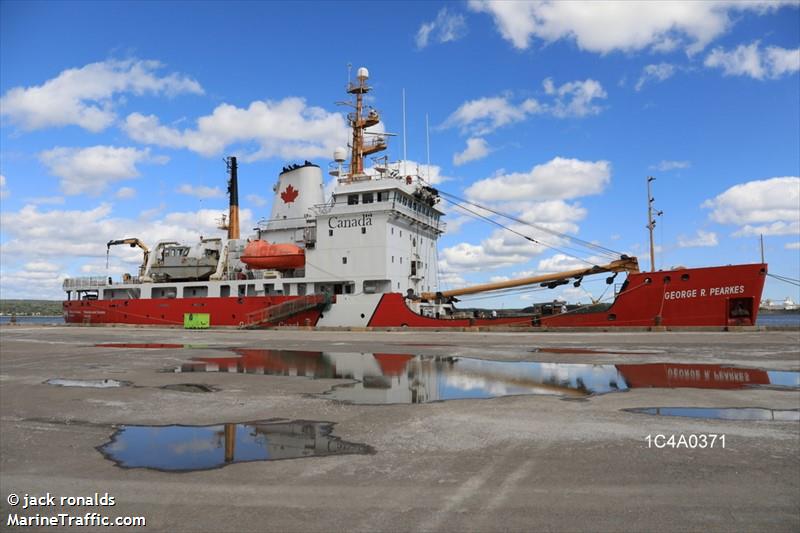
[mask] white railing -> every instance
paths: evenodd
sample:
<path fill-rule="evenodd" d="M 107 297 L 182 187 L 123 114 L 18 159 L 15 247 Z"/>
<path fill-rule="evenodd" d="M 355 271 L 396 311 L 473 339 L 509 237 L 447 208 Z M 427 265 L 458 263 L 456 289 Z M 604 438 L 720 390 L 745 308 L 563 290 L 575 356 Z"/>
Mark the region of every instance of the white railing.
<path fill-rule="evenodd" d="M 100 276 L 92 276 L 90 277 L 68 278 L 64 280 L 62 286 L 64 290 L 70 290 L 86 288 L 94 288 L 108 285 L 108 278 Z"/>

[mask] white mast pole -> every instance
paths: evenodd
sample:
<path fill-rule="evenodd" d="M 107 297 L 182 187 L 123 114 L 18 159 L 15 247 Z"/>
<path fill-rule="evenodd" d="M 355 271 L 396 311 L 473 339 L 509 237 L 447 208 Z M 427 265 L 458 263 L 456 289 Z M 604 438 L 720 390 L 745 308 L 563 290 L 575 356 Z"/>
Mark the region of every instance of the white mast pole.
<path fill-rule="evenodd" d="M 426 126 L 426 141 L 427 163 L 427 168 L 426 179 L 429 183 L 430 179 L 430 148 L 429 125 L 428 116 L 427 112 L 425 116 Z"/>
<path fill-rule="evenodd" d="M 403 125 L 403 174 L 406 175 L 407 174 L 406 169 L 407 151 L 406 140 L 406 110 L 405 87 L 402 90 L 402 103 Z"/>

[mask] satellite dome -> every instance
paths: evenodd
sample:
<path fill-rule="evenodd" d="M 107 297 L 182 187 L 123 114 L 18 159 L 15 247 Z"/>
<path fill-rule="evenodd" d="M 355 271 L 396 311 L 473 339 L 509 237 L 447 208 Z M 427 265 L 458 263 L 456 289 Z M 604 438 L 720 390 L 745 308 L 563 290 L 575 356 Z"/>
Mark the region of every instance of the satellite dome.
<path fill-rule="evenodd" d="M 342 147 L 338 147 L 334 149 L 333 157 L 336 162 L 343 162 L 346 160 L 347 156 L 347 149 Z"/>
<path fill-rule="evenodd" d="M 357 74 L 357 78 L 360 80 L 364 80 L 368 79 L 369 75 L 368 69 L 364 67 L 362 67 L 358 69 Z"/>

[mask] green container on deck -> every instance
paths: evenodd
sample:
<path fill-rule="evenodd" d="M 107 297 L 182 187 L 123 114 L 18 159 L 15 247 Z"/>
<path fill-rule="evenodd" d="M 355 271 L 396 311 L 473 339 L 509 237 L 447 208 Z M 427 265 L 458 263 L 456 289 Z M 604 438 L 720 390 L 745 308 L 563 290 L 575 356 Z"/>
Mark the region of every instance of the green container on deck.
<path fill-rule="evenodd" d="M 210 327 L 210 314 L 206 313 L 184 313 L 184 329 L 206 329 Z"/>

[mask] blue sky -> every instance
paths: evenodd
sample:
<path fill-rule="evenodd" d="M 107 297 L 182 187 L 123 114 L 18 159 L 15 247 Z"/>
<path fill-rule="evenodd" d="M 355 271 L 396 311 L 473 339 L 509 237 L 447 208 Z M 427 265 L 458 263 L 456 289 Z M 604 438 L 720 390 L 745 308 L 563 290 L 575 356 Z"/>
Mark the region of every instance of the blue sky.
<path fill-rule="evenodd" d="M 3 297 L 60 298 L 64 276 L 134 273 L 140 257 L 135 249 L 114 248 L 106 270 L 105 241 L 134 235 L 151 244 L 162 238 L 194 239 L 214 234 L 215 219 L 226 210 L 224 156 L 238 155 L 244 228 L 269 214 L 275 176 L 285 164 L 309 159 L 327 167 L 332 149 L 348 140 L 341 108 L 349 64 L 370 68 L 373 105 L 381 111 L 386 131 L 402 134 L 401 90 L 407 93 L 408 160 L 425 162 L 425 115 L 429 115 L 433 179 L 441 189 L 526 220 L 634 255 L 648 268 L 645 176 L 655 175 L 656 206 L 665 212 L 656 229 L 658 269 L 759 261 L 758 235 L 763 233 L 771 272 L 800 278 L 800 10 L 797 3 L 685 2 L 505 2 L 285 2 L 4 2 L 0 3 L 0 158 L 2 222 L 0 229 L 0 292 Z M 446 287 L 570 267 L 575 260 L 449 210 L 450 231 L 439 242 L 440 267 Z M 485 303 L 510 306 L 562 296 L 584 302 L 606 289 L 601 281 L 558 292 L 539 292 Z M 770 279 L 764 296 L 800 300 L 798 288 Z M 402 158 L 400 135 L 389 148 L 392 160 Z"/>

